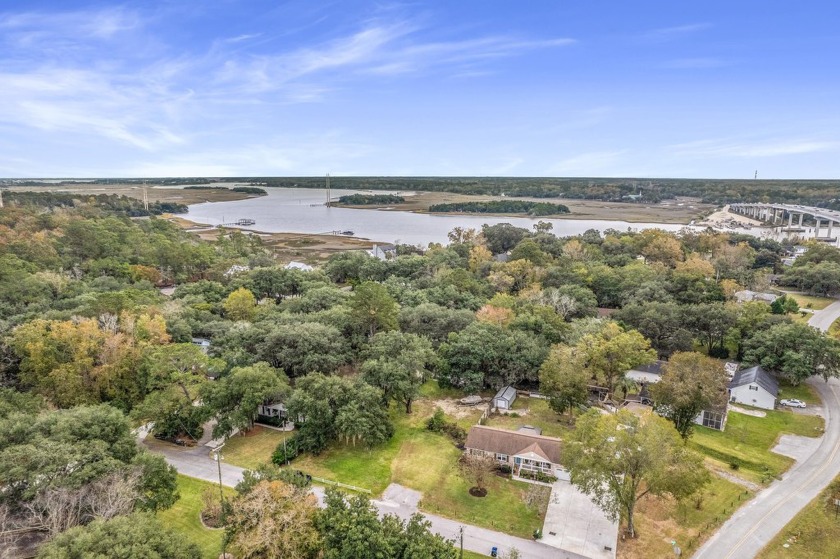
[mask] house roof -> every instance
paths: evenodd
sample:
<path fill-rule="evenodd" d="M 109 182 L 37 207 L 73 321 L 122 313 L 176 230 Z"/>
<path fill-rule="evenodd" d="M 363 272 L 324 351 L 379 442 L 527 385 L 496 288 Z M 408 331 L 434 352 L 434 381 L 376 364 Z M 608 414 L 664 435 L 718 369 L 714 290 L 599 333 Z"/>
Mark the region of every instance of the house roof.
<path fill-rule="evenodd" d="M 657 360 L 652 363 L 646 365 L 642 365 L 634 367 L 631 371 L 633 371 L 652 374 L 661 376 L 663 372 L 662 367 L 668 362 L 661 360 Z"/>
<path fill-rule="evenodd" d="M 775 378 L 759 366 L 754 366 L 737 372 L 734 376 L 729 385 L 730 389 L 735 388 L 753 383 L 757 384 L 775 397 L 778 395 L 778 383 Z"/>
<path fill-rule="evenodd" d="M 500 389 L 494 397 L 494 401 L 497 398 L 501 398 L 511 402 L 516 396 L 516 390 L 511 386 L 507 386 Z"/>
<path fill-rule="evenodd" d="M 477 425 L 470 428 L 465 444 L 466 448 L 481 450 L 489 452 L 504 454 L 511 456 L 531 453 L 555 464 L 560 464 L 561 443 L 560 439 L 527 433 L 519 432 L 484 426 Z"/>
<path fill-rule="evenodd" d="M 301 262 L 296 261 L 292 261 L 283 267 L 286 269 L 295 269 L 303 271 L 311 271 L 315 269 L 311 266 Z"/>

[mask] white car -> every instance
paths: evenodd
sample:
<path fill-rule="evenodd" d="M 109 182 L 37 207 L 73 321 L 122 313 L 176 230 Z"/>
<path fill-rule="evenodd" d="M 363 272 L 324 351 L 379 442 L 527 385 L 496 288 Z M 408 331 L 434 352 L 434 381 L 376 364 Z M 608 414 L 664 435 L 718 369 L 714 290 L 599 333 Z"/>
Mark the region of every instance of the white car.
<path fill-rule="evenodd" d="M 806 403 L 797 399 L 785 399 L 780 401 L 780 405 L 784 406 L 800 408 L 806 408 Z"/>

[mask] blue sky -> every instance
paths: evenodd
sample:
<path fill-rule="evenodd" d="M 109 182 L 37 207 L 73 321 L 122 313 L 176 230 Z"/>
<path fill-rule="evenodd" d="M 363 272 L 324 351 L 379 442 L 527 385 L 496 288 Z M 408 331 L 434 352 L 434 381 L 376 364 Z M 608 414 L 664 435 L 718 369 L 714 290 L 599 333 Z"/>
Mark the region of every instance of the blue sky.
<path fill-rule="evenodd" d="M 760 178 L 840 178 L 840 4 L 835 2 L 715 1 L 518 1 L 364 2 L 179 0 L 134 2 L 0 1 L 0 177 L 322 175 L 453 175 L 686 177 L 751 178 L 756 169 Z"/>

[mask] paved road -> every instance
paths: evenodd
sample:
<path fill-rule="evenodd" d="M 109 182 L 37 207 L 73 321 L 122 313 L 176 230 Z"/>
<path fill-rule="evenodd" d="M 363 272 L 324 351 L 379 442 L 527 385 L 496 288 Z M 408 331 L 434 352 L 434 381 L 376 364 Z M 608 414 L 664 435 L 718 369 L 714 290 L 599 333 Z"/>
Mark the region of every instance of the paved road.
<path fill-rule="evenodd" d="M 515 547 L 519 551 L 523 559 L 588 559 L 581 555 L 565 551 L 531 540 L 520 538 L 478 527 L 464 524 L 438 516 L 422 513 L 430 522 L 432 531 L 456 542 L 460 542 L 460 528 L 464 527 L 464 549 L 488 555 L 493 545 L 506 552 Z M 210 449 L 201 445 L 189 449 L 151 439 L 142 441 L 150 450 L 163 454 L 167 461 L 177 469 L 181 474 L 215 483 L 219 482 L 219 465 L 211 457 Z M 372 501 L 382 514 L 394 514 L 403 519 L 407 519 L 418 510 L 417 505 L 420 499 L 420 493 L 392 483 L 383 494 L 382 499 Z M 225 463 L 222 459 L 221 468 L 222 485 L 233 487 L 242 479 L 243 469 Z M 323 488 L 315 486 L 313 492 L 323 504 Z"/>
<path fill-rule="evenodd" d="M 737 511 L 694 555 L 694 559 L 751 559 L 780 532 L 796 514 L 818 495 L 840 472 L 840 382 L 835 378 L 826 383 L 821 378 L 813 377 L 807 381 L 819 392 L 824 402 L 826 430 L 818 447 L 810 457 L 796 464 L 778 480 L 761 492 L 750 502 Z"/>
<path fill-rule="evenodd" d="M 808 322 L 809 325 L 822 331 L 828 331 L 828 330 L 833 322 L 840 318 L 840 300 L 838 300 L 821 310 L 815 311 L 813 317 Z"/>

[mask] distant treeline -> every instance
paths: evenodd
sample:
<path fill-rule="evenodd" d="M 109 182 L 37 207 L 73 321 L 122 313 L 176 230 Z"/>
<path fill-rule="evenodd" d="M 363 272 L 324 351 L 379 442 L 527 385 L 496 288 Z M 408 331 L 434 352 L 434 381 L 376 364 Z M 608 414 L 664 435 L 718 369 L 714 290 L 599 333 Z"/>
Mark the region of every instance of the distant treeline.
<path fill-rule="evenodd" d="M 163 213 L 186 213 L 188 209 L 187 205 L 171 202 L 149 202 L 149 210 L 146 210 L 142 201 L 124 196 L 109 194 L 86 195 L 48 192 L 15 192 L 3 191 L 4 202 L 8 205 L 33 206 L 48 208 L 75 208 L 85 206 L 97 207 L 112 215 L 134 217 L 153 215 L 159 215 Z"/>
<path fill-rule="evenodd" d="M 401 203 L 405 201 L 404 197 L 388 194 L 374 195 L 352 194 L 354 195 L 341 196 L 338 201 L 342 204 L 351 205 L 368 205 L 391 204 Z"/>
<path fill-rule="evenodd" d="M 525 214 L 533 216 L 544 216 L 569 213 L 569 208 L 562 204 L 516 200 L 504 200 L 502 201 L 470 202 L 451 203 L 431 205 L 428 211 L 435 212 L 489 213 L 508 214 Z"/>
<path fill-rule="evenodd" d="M 840 209 L 840 180 L 757 180 L 608 178 L 477 177 L 331 177 L 332 187 L 356 190 L 433 191 L 477 195 L 503 195 L 515 197 L 589 199 L 608 201 L 652 203 L 681 196 L 699 198 L 704 202 L 718 204 L 742 202 L 773 202 L 796 203 L 836 209 Z M 260 187 L 325 188 L 325 177 L 228 177 L 224 181 L 237 181 Z M 219 179 L 193 178 L 148 179 L 156 185 L 211 184 Z M 89 184 L 104 185 L 117 182 L 124 184 L 142 184 L 144 179 L 97 179 Z M 6 179 L 4 183 L 20 185 L 56 185 L 36 180 L 21 181 Z M 66 184 L 80 184 L 69 179 Z"/>
<path fill-rule="evenodd" d="M 261 196 L 267 195 L 267 191 L 261 188 L 251 186 L 243 187 L 236 187 L 228 189 L 227 187 L 217 186 L 206 186 L 192 185 L 190 186 L 185 186 L 183 190 L 229 190 L 233 192 L 258 195 Z"/>
<path fill-rule="evenodd" d="M 700 198 L 703 202 L 718 204 L 741 202 L 778 202 L 795 203 L 840 209 L 840 180 L 747 180 L 619 178 L 463 177 L 331 177 L 332 187 L 359 190 L 433 191 L 477 195 L 500 195 L 541 198 L 561 198 L 652 203 L 681 196 Z M 271 187 L 324 188 L 325 180 L 321 177 L 261 177 L 252 179 L 234 178 L 228 180 L 250 181 L 254 184 Z"/>

